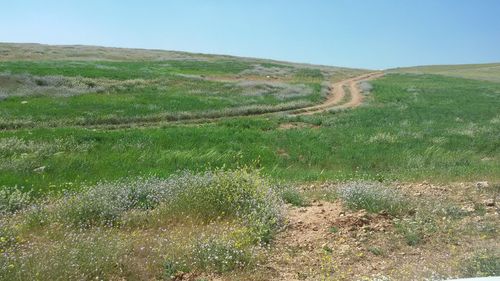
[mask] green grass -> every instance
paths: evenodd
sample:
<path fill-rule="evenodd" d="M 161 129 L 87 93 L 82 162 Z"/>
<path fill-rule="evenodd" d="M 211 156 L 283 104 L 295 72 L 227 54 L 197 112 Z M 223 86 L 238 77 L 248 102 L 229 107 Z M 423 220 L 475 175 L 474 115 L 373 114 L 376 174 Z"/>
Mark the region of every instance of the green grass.
<path fill-rule="evenodd" d="M 377 256 L 382 256 L 384 254 L 383 250 L 382 250 L 379 248 L 374 246 L 370 246 L 369 248 L 368 246 L 368 251 Z"/>
<path fill-rule="evenodd" d="M 291 98 L 284 101 L 272 95 L 267 95 L 249 98 L 242 96 L 239 89 L 226 87 L 221 83 L 206 83 L 200 82 L 196 87 L 202 92 L 193 94 L 188 93 L 193 90 L 191 83 L 170 88 L 158 94 L 158 89 L 150 88 L 142 89 L 138 92 L 130 91 L 104 94 L 96 93 L 91 93 L 65 98 L 41 96 L 27 98 L 23 97 L 13 97 L 1 102 L 3 106 L 0 110 L 1 125 L 5 127 L 15 127 L 17 123 L 29 122 L 36 127 L 38 122 L 58 125 L 91 124 L 108 124 L 130 122 L 136 122 L 152 120 L 170 120 L 183 119 L 183 114 L 187 116 L 198 116 L 202 117 L 210 113 L 223 116 L 225 110 L 247 108 L 253 106 L 265 108 L 265 106 L 292 106 L 297 103 L 310 104 L 319 99 L 319 86 L 313 85 L 315 94 L 302 98 Z"/>
<path fill-rule="evenodd" d="M 0 185 L 12 186 L 18 185 L 45 191 L 76 187 L 86 182 L 92 183 L 105 179 L 118 179 L 125 176 L 157 175 L 164 178 L 179 169 L 202 170 L 223 166 L 231 168 L 246 164 L 261 167 L 265 173 L 275 178 L 291 181 L 364 179 L 387 180 L 393 179 L 445 181 L 474 180 L 497 180 L 500 173 L 500 117 L 497 110 L 500 106 L 500 84 L 428 75 L 390 75 L 373 82 L 374 90 L 367 105 L 352 111 L 308 117 L 236 118 L 211 124 L 118 130 L 111 131 L 70 128 L 36 129 L 0 132 L 1 165 Z M 279 123 L 299 121 L 321 126 L 317 128 L 302 128 L 278 131 Z M 42 173 L 32 171 L 41 166 L 47 167 Z"/>
<path fill-rule="evenodd" d="M 250 68 L 252 64 L 237 60 L 200 61 L 178 60 L 172 60 L 170 61 L 107 61 L 12 61 L 0 62 L 0 72 L 18 74 L 29 74 L 41 76 L 56 75 L 61 75 L 71 77 L 80 76 L 90 78 L 104 78 L 121 80 L 136 79 L 150 79 L 159 78 L 174 74 L 220 75 L 227 74 L 236 74 Z"/>
<path fill-rule="evenodd" d="M 199 62 L 185 61 L 141 62 L 63 61 L 10 61 L 0 63 L 0 95 L 2 106 L 0 110 L 0 128 L 37 127 L 43 126 L 53 127 L 69 125 L 121 124 L 135 122 L 152 122 L 233 115 L 245 115 L 251 113 L 262 113 L 295 108 L 320 102 L 322 98 L 322 79 L 312 81 L 307 78 L 295 80 L 293 84 L 288 83 L 255 82 L 249 85 L 241 85 L 235 82 L 225 82 L 208 80 L 198 75 L 235 75 L 250 67 L 249 63 L 229 61 Z"/>
<path fill-rule="evenodd" d="M 464 262 L 463 273 L 466 277 L 479 277 L 500 276 L 500 254 L 494 250 L 486 250 L 475 253 L 471 258 Z"/>
<path fill-rule="evenodd" d="M 281 192 L 281 198 L 287 203 L 297 207 L 303 207 L 308 205 L 309 203 L 305 196 L 301 193 L 295 188 L 289 187 L 285 187 Z"/>
<path fill-rule="evenodd" d="M 483 80 L 496 82 L 500 82 L 500 63 L 493 63 L 491 64 L 478 64 L 456 65 L 445 65 L 425 66 L 421 66 L 405 68 L 398 68 L 390 71 L 404 73 L 427 74 L 436 74 L 454 77 Z"/>
<path fill-rule="evenodd" d="M 320 102 L 324 95 L 323 84 L 360 72 L 235 58 L 193 55 L 190 60 L 177 60 L 174 56 L 190 56 L 182 53 L 160 53 L 171 59 L 143 60 L 155 53 L 136 51 L 133 60 L 63 60 L 41 61 L 21 59 L 0 62 L 0 125 L 8 130 L 0 131 L 0 252 L 0 275 L 10 280 L 57 279 L 174 279 L 186 272 L 196 274 L 221 274 L 259 264 L 262 246 L 267 246 L 283 223 L 283 202 L 302 207 L 314 200 L 341 201 L 349 208 L 388 213 L 393 217 L 396 238 L 413 247 L 423 245 L 444 232 L 442 217 L 455 221 L 464 216 L 459 207 L 410 201 L 405 195 L 380 184 L 366 184 L 367 180 L 379 182 L 396 180 L 441 182 L 486 180 L 492 182 L 500 181 L 500 83 L 471 80 L 436 75 L 390 74 L 373 82 L 364 105 L 355 109 L 294 118 L 283 114 L 226 118 L 210 123 L 169 123 L 165 121 L 204 117 L 244 115 Z M 464 265 L 464 275 L 478 275 L 495 270 L 498 258 L 481 256 Z M 323 180 L 350 181 L 339 190 L 299 191 L 291 183 Z M 366 249 L 374 255 L 385 256 L 386 249 L 372 246 Z M 133 122 L 149 123 L 150 127 L 118 128 Z M 494 236 L 494 228 L 485 225 L 482 234 Z M 331 225 L 329 232 L 341 235 L 343 230 Z M 302 124 L 288 130 L 287 123 Z M 81 58 L 93 58 L 94 54 L 87 52 Z M 251 76 L 254 80 L 238 82 Z"/>

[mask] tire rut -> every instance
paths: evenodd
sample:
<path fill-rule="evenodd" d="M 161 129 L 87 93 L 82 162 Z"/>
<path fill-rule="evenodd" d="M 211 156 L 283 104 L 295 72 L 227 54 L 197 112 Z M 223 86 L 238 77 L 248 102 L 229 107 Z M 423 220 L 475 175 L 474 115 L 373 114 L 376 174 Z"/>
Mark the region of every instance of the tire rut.
<path fill-rule="evenodd" d="M 330 93 L 324 101 L 320 104 L 292 110 L 286 109 L 260 113 L 252 113 L 240 115 L 220 116 L 196 118 L 188 118 L 180 120 L 174 120 L 170 121 L 166 120 L 152 121 L 135 121 L 111 124 L 77 125 L 64 125 L 60 126 L 49 124 L 43 124 L 39 126 L 22 126 L 14 128 L 8 128 L 0 129 L 0 131 L 13 131 L 25 129 L 42 128 L 76 128 L 99 129 L 114 130 L 119 129 L 145 127 L 158 127 L 165 126 L 170 124 L 175 125 L 190 125 L 210 123 L 220 120 L 238 117 L 267 116 L 278 114 L 285 114 L 290 116 L 311 115 L 337 109 L 343 109 L 354 108 L 360 105 L 363 100 L 363 96 L 357 84 L 362 81 L 369 81 L 383 76 L 384 72 L 373 72 L 331 84 L 330 89 Z M 346 96 L 344 85 L 350 88 L 350 100 L 343 102 Z"/>

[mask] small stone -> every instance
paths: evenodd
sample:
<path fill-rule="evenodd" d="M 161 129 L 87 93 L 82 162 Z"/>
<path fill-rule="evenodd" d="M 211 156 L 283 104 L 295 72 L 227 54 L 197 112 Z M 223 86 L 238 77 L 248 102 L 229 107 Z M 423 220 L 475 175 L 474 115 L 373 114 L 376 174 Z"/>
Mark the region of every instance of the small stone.
<path fill-rule="evenodd" d="M 25 100 L 20 102 L 22 103 L 20 104 L 27 104 L 29 102 Z"/>
<path fill-rule="evenodd" d="M 476 183 L 476 187 L 479 188 L 487 188 L 489 187 L 489 183 L 486 181 L 480 181 Z"/>
<path fill-rule="evenodd" d="M 388 214 L 386 210 L 383 210 L 378 213 L 378 214 L 382 216 L 387 216 Z"/>
<path fill-rule="evenodd" d="M 315 226 L 311 229 L 314 231 L 318 231 L 320 229 L 316 226 Z"/>
<path fill-rule="evenodd" d="M 493 207 L 495 206 L 495 202 L 494 199 L 488 199 L 484 201 L 484 204 L 489 207 Z"/>
<path fill-rule="evenodd" d="M 37 172 L 44 172 L 44 171 L 46 167 L 47 166 L 43 166 L 36 168 L 32 171 Z"/>

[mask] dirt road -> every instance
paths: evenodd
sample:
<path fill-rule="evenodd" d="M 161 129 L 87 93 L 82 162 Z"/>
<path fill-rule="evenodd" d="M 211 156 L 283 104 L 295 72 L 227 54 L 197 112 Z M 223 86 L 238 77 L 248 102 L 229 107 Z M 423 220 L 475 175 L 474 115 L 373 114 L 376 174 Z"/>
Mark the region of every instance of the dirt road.
<path fill-rule="evenodd" d="M 218 116 L 216 115 L 185 117 L 181 117 L 175 120 L 153 120 L 115 121 L 109 124 L 75 125 L 68 125 L 63 127 L 82 127 L 96 129 L 106 129 L 111 130 L 134 127 L 148 127 L 163 126 L 167 124 L 186 124 L 184 125 L 215 122 L 222 119 L 247 116 L 268 116 L 274 114 L 285 114 L 293 116 L 304 115 L 310 115 L 337 109 L 345 109 L 357 107 L 362 103 L 364 97 L 359 88 L 358 84 L 363 81 L 369 81 L 383 76 L 384 72 L 374 72 L 355 77 L 331 84 L 330 89 L 330 93 L 322 103 L 316 105 L 294 109 L 270 109 L 266 112 L 252 111 L 241 113 L 230 114 Z M 58 125 L 41 123 L 35 125 L 17 126 L 13 128 L 5 128 L 0 130 L 7 131 L 15 130 L 32 127 L 40 128 L 47 127 L 51 128 L 58 127 Z M 347 94 L 345 88 L 349 89 Z"/>
<path fill-rule="evenodd" d="M 383 72 L 375 72 L 334 83 L 330 87 L 330 94 L 325 101 L 321 104 L 296 110 L 289 112 L 293 115 L 310 115 L 336 109 L 340 109 L 353 108 L 359 106 L 362 102 L 364 97 L 359 88 L 358 83 L 364 81 L 369 81 L 383 76 Z M 346 94 L 345 87 L 349 88 L 350 95 L 346 101 Z"/>

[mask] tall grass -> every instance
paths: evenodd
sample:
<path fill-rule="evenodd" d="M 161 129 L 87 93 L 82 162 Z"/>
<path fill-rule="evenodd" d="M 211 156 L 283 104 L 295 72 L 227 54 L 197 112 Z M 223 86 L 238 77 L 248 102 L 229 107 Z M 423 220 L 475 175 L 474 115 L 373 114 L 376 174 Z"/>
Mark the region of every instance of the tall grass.
<path fill-rule="evenodd" d="M 321 100 L 321 90 L 320 81 L 299 80 L 294 83 L 270 81 L 254 82 L 231 82 L 206 79 L 203 74 L 217 75 L 227 70 L 228 74 L 235 75 L 228 69 L 218 69 L 226 64 L 215 62 L 209 66 L 199 62 L 165 62 L 161 63 L 147 62 L 140 63 L 122 62 L 58 62 L 5 62 L 0 64 L 0 101 L 2 105 L 0 112 L 0 128 L 11 129 L 26 127 L 56 127 L 72 125 L 121 124 L 155 122 L 254 114 L 279 111 L 307 106 Z"/>
<path fill-rule="evenodd" d="M 89 279 L 138 278 L 136 274 L 174 275 L 181 271 L 225 272 L 253 264 L 260 246 L 270 242 L 283 223 L 282 200 L 279 191 L 257 172 L 243 169 L 231 171 L 218 170 L 199 174 L 183 172 L 166 179 L 153 178 L 105 182 L 85 188 L 79 192 L 73 192 L 25 204 L 19 208 L 6 208 L 19 195 L 14 193 L 4 196 L 12 200 L 0 201 L 2 213 L 0 217 L 0 275 L 10 280 L 30 280 L 44 277 L 52 280 Z M 145 256 L 152 260 L 152 268 L 137 268 L 145 265 L 139 261 Z M 143 246 L 151 247 L 146 253 Z M 136 246 L 143 250 L 136 251 Z"/>
<path fill-rule="evenodd" d="M 76 150 L 70 148 L 38 154 L 30 151 L 18 151 L 11 147 L 2 151 L 0 185 L 11 186 L 17 185 L 44 191 L 68 188 L 68 182 L 76 187 L 106 179 L 112 180 L 127 176 L 146 176 L 152 174 L 165 178 L 179 169 L 202 170 L 225 166 L 233 169 L 241 164 L 253 165 L 257 159 L 264 172 L 278 179 L 305 181 L 310 180 L 383 180 L 472 181 L 486 180 L 496 182 L 500 174 L 498 137 L 499 131 L 497 111 L 499 84 L 435 76 L 389 75 L 372 83 L 373 89 L 367 105 L 352 111 L 303 117 L 272 116 L 224 120 L 209 124 L 183 126 L 166 124 L 159 128 L 137 128 L 109 131 L 68 128 L 22 130 L 14 132 L 0 132 L 0 140 L 15 138 L 41 146 L 53 144 L 59 141 L 83 145 L 88 144 L 88 149 Z M 302 122 L 312 125 L 290 130 L 277 130 L 281 123 Z M 36 167 L 47 166 L 43 173 L 32 172 Z M 289 157 L 282 157 L 278 151 L 285 151 Z"/>

